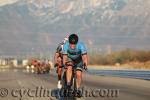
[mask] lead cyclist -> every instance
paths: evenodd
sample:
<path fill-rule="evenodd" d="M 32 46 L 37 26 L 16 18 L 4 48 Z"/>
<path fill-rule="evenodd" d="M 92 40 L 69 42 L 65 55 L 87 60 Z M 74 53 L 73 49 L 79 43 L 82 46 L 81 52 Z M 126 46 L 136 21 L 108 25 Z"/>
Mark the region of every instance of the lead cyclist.
<path fill-rule="evenodd" d="M 83 69 L 87 69 L 88 63 L 88 59 L 87 50 L 85 46 L 82 42 L 80 42 L 77 34 L 71 34 L 68 39 L 68 41 L 64 44 L 63 49 L 63 64 L 66 68 L 67 67 L 66 73 L 67 77 L 67 87 L 68 89 L 71 88 L 71 83 L 72 71 L 73 67 L 76 67 L 77 85 L 77 89 L 76 91 L 77 95 L 80 95 L 81 93 L 80 89 L 82 78 L 82 73 Z M 75 66 L 72 65 L 76 64 L 75 65 Z"/>

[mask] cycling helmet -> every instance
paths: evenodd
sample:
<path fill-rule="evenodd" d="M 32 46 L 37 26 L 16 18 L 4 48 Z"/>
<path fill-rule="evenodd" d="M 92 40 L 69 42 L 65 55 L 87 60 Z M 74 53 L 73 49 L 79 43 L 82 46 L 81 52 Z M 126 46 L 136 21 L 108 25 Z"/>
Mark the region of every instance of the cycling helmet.
<path fill-rule="evenodd" d="M 62 42 L 63 44 L 67 42 L 65 41 L 68 41 L 68 37 L 70 36 L 67 35 Z"/>
<path fill-rule="evenodd" d="M 71 34 L 69 37 L 69 43 L 72 44 L 77 44 L 78 42 L 78 36 L 75 34 Z"/>

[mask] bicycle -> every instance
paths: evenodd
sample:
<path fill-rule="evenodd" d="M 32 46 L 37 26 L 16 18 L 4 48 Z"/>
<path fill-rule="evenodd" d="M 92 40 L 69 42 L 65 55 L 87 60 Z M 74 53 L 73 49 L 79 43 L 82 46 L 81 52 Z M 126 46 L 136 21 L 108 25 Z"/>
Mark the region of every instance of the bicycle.
<path fill-rule="evenodd" d="M 78 96 L 79 97 L 83 97 L 81 96 L 83 95 L 77 96 L 76 89 L 77 91 L 77 87 L 76 78 L 77 80 L 76 72 L 76 68 L 75 64 L 71 65 L 73 66 L 72 71 L 71 85 L 71 89 L 68 90 L 67 85 L 66 72 L 66 68 L 64 72 L 63 70 L 62 83 L 61 97 L 63 92 L 63 96 L 65 100 L 71 100 L 69 99 L 74 100 L 76 100 Z M 86 71 L 89 69 L 85 69 Z"/>

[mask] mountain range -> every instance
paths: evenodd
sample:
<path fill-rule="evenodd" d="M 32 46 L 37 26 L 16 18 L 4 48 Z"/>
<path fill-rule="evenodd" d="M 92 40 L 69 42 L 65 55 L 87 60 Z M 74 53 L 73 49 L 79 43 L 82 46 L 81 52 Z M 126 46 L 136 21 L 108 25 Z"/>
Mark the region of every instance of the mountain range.
<path fill-rule="evenodd" d="M 84 41 L 88 49 L 88 50 L 96 52 L 106 52 L 108 48 L 112 50 L 119 50 L 127 48 L 136 49 L 140 49 L 149 50 L 150 48 L 149 43 L 150 45 L 150 28 L 149 30 L 150 22 L 150 0 L 1 0 L 0 3 L 0 56 L 7 55 L 17 55 L 21 56 L 26 55 L 40 55 L 38 54 L 47 55 L 53 53 L 58 44 L 60 43 L 67 34 L 75 33 L 79 34 L 81 40 Z"/>

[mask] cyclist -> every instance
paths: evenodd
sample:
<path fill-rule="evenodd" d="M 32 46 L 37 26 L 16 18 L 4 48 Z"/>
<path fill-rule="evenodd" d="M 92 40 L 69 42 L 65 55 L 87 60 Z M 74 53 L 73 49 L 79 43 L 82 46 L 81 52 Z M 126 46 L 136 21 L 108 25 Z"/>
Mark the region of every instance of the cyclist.
<path fill-rule="evenodd" d="M 78 41 L 79 39 L 77 35 L 78 34 L 71 34 L 68 39 L 68 41 L 64 44 L 63 51 L 63 64 L 66 68 L 67 67 L 66 73 L 67 77 L 67 86 L 69 90 L 71 86 L 71 84 L 72 68 L 75 67 L 76 67 L 77 84 L 77 89 L 76 91 L 77 95 L 81 93 L 80 88 L 82 77 L 82 72 L 83 68 L 86 69 L 87 69 L 88 61 L 87 51 L 86 48 L 82 42 Z"/>
<path fill-rule="evenodd" d="M 62 58 L 63 58 L 62 54 L 63 46 L 66 41 L 68 41 L 68 37 L 67 35 L 64 39 L 58 46 L 55 53 L 54 58 L 55 67 L 57 68 L 57 71 L 56 71 L 58 75 L 58 82 L 57 86 L 60 90 L 62 87 L 61 81 L 62 73 L 62 64 L 63 66 L 62 60 L 63 62 Z"/>

